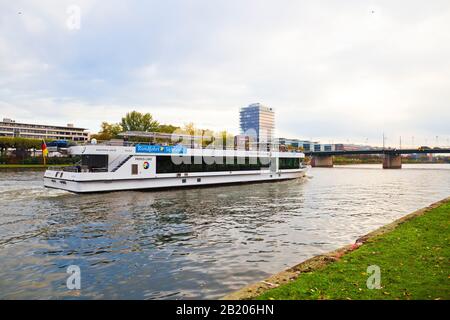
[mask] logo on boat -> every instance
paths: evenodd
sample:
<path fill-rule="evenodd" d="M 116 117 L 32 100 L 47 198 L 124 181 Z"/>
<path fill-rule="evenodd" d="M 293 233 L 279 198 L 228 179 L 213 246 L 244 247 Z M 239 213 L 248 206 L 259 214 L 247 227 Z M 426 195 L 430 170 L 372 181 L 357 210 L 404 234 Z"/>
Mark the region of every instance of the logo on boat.
<path fill-rule="evenodd" d="M 143 168 L 146 169 L 148 169 L 150 167 L 150 163 L 147 161 L 146 160 L 143 164 Z"/>
<path fill-rule="evenodd" d="M 169 146 L 151 145 L 147 145 L 139 144 L 135 146 L 135 152 L 138 153 L 154 153 L 175 154 L 185 154 L 187 150 L 186 147 L 177 145 L 175 146 Z"/>

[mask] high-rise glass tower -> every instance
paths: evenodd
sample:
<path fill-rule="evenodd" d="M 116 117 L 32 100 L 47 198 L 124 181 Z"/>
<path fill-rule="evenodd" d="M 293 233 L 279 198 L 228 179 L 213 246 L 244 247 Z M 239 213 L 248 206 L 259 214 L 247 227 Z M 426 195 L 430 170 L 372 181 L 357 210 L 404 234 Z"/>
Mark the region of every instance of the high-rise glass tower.
<path fill-rule="evenodd" d="M 254 130 L 258 142 L 272 142 L 275 128 L 275 118 L 273 109 L 269 107 L 263 105 L 259 103 L 255 103 L 240 109 L 240 124 L 241 134 L 247 134 L 249 131 Z"/>

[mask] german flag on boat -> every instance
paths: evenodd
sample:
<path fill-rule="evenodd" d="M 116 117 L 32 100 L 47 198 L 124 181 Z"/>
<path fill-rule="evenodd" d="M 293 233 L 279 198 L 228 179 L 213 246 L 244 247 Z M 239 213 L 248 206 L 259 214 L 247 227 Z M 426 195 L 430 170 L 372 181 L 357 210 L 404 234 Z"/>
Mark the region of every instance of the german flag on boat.
<path fill-rule="evenodd" d="M 41 145 L 43 160 L 44 158 L 44 166 L 46 163 L 46 157 L 48 157 L 48 151 L 47 146 L 45 140 L 42 140 L 42 145 Z"/>

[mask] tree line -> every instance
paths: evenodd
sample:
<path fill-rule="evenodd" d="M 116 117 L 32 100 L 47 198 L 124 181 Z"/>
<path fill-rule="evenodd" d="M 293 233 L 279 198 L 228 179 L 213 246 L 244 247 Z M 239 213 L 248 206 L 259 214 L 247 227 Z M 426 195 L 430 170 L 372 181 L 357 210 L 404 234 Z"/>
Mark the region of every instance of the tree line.
<path fill-rule="evenodd" d="M 202 129 L 196 128 L 192 122 L 186 124 L 182 127 L 176 126 L 169 124 L 161 124 L 156 120 L 153 117 L 150 113 L 142 113 L 135 111 L 133 111 L 128 113 L 117 123 L 102 122 L 101 129 L 98 134 L 91 135 L 91 138 L 94 138 L 100 141 L 108 140 L 121 137 L 118 135 L 124 132 L 131 131 L 152 132 L 156 132 L 172 134 L 173 132 L 198 136 L 221 137 L 225 142 L 225 139 L 234 139 L 235 136 L 225 131 L 214 133 L 214 131 L 207 129 Z"/>
<path fill-rule="evenodd" d="M 18 150 L 28 150 L 32 149 L 37 150 L 35 149 L 41 150 L 42 141 L 43 140 L 18 137 L 0 137 L 0 155 L 3 155 L 8 148 L 14 148 Z"/>
<path fill-rule="evenodd" d="M 171 134 L 175 132 L 178 133 L 198 136 L 217 137 L 222 138 L 224 145 L 228 138 L 228 141 L 233 141 L 234 136 L 226 131 L 217 132 L 207 129 L 202 129 L 196 128 L 192 122 L 185 124 L 181 127 L 169 124 L 161 124 L 149 113 L 142 113 L 135 111 L 133 111 L 128 113 L 117 123 L 102 122 L 100 131 L 96 134 L 91 135 L 91 138 L 94 138 L 100 141 L 110 140 L 116 138 L 120 138 L 119 134 L 123 132 L 130 131 L 155 132 L 166 133 Z M 7 149 L 12 148 L 18 151 L 35 150 L 41 150 L 42 139 L 33 139 L 21 137 L 0 137 L 0 155 L 4 155 Z"/>

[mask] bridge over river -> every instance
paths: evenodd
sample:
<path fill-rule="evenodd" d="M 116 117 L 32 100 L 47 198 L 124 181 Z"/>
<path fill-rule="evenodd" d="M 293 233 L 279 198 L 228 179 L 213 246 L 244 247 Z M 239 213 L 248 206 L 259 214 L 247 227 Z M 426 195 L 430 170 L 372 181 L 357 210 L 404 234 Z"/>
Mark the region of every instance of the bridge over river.
<path fill-rule="evenodd" d="M 368 155 L 375 154 L 384 155 L 383 166 L 384 169 L 400 169 L 402 165 L 401 155 L 406 154 L 439 154 L 450 153 L 450 148 L 430 148 L 408 149 L 393 149 L 389 148 L 387 149 L 359 150 L 349 151 L 351 150 L 321 151 L 313 151 L 305 152 L 305 155 L 312 157 L 311 164 L 314 167 L 333 167 L 333 156 L 348 155 Z"/>

